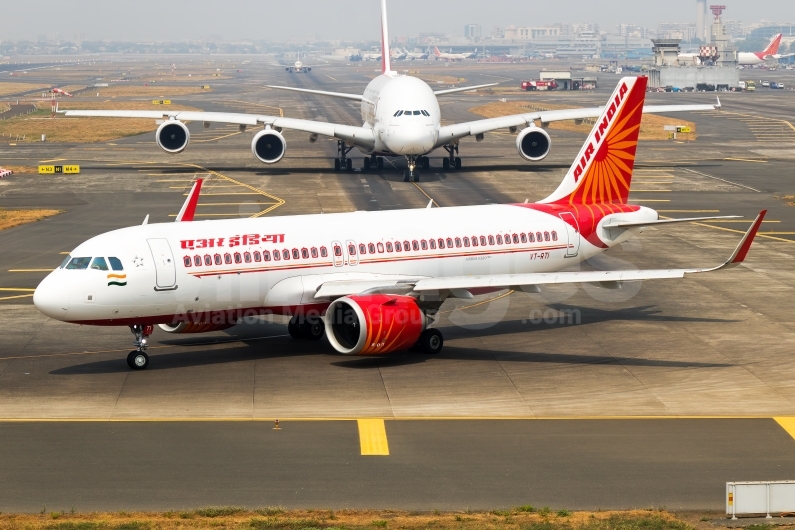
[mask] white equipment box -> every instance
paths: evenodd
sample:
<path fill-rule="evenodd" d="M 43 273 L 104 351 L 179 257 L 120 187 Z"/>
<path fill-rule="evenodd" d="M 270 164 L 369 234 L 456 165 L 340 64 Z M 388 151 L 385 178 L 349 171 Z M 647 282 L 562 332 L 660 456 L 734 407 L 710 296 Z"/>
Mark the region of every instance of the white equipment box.
<path fill-rule="evenodd" d="M 773 481 L 769 482 L 730 482 L 726 484 L 726 514 L 731 515 L 733 520 L 739 515 L 764 515 L 768 518 L 772 518 L 771 514 L 795 513 L 795 481 Z"/>

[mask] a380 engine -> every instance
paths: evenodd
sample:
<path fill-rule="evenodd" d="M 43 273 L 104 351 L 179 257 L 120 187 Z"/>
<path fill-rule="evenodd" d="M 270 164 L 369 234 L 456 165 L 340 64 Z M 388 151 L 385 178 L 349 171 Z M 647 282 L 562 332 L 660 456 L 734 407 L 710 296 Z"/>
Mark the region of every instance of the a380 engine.
<path fill-rule="evenodd" d="M 551 147 L 551 139 L 547 132 L 538 127 L 532 126 L 526 128 L 519 133 L 516 140 L 517 149 L 520 155 L 526 160 L 533 162 L 542 160 L 549 154 Z"/>
<path fill-rule="evenodd" d="M 284 138 L 277 130 L 267 129 L 260 132 L 254 136 L 251 146 L 252 152 L 261 162 L 268 164 L 274 164 L 280 161 L 284 157 L 286 150 L 286 142 Z"/>
<path fill-rule="evenodd" d="M 156 132 L 156 140 L 159 147 L 167 153 L 176 154 L 181 152 L 188 146 L 190 139 L 190 134 L 186 125 L 179 121 L 174 120 L 167 121 L 160 125 Z"/>
<path fill-rule="evenodd" d="M 405 296 L 385 295 L 370 295 L 360 296 L 355 295 L 337 299 L 329 307 L 325 316 L 326 334 L 332 346 L 340 353 L 347 355 L 371 355 L 384 354 L 410 348 L 416 344 L 428 324 L 428 319 L 413 298 Z"/>

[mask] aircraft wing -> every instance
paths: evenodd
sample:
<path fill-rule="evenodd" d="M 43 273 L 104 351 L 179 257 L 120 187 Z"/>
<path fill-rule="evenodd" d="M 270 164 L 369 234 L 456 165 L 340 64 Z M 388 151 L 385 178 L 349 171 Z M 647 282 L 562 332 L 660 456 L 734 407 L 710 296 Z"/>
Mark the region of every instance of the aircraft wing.
<path fill-rule="evenodd" d="M 370 149 L 374 146 L 375 138 L 373 131 L 369 128 L 315 121 L 274 116 L 236 113 L 189 111 L 178 111 L 174 110 L 160 111 L 112 110 L 65 110 L 58 112 L 68 117 L 94 117 L 135 118 L 189 121 L 198 121 L 210 123 L 223 123 L 247 126 L 269 126 L 276 128 L 294 130 L 341 139 L 353 145 Z"/>
<path fill-rule="evenodd" d="M 440 147 L 466 136 L 474 136 L 495 130 L 514 127 L 527 127 L 539 120 L 543 125 L 558 121 L 598 118 L 603 113 L 603 106 L 593 108 L 585 108 L 542 111 L 479 120 L 441 127 L 438 141 L 435 147 Z M 644 107 L 644 113 L 654 113 L 687 112 L 716 110 L 721 107 L 719 99 L 715 105 L 648 105 Z"/>
<path fill-rule="evenodd" d="M 474 297 L 468 290 L 481 289 L 491 289 L 495 290 L 510 289 L 518 290 L 544 285 L 575 283 L 587 283 L 600 284 L 607 287 L 630 281 L 682 278 L 689 274 L 711 272 L 734 267 L 743 262 L 764 219 L 766 211 L 761 211 L 732 254 L 722 265 L 709 268 L 603 271 L 559 272 L 468 276 L 396 280 L 387 282 L 367 281 L 333 281 L 322 284 L 315 295 L 316 299 L 332 299 L 355 294 L 391 294 L 400 295 L 430 293 L 449 291 L 453 297 L 466 298 Z"/>
<path fill-rule="evenodd" d="M 435 91 L 434 94 L 438 96 L 456 93 L 472 91 L 482 88 L 490 87 L 498 85 L 500 83 L 493 83 L 489 84 L 465 87 L 459 87 L 451 89 L 447 89 Z"/>
<path fill-rule="evenodd" d="M 283 90 L 318 95 L 333 97 L 358 101 L 362 101 L 365 99 L 362 95 L 343 93 L 325 91 L 306 89 L 296 88 L 292 87 L 274 86 L 268 85 L 265 87 L 279 90 Z"/>

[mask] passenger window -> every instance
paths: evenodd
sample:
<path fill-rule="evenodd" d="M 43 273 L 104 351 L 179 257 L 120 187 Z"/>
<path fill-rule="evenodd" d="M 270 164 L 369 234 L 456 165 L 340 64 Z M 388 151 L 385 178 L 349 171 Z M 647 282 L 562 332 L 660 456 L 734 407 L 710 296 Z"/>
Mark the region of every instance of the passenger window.
<path fill-rule="evenodd" d="M 415 239 L 412 243 L 412 248 L 416 251 L 420 250 L 419 249 L 419 242 L 416 240 Z"/>
<path fill-rule="evenodd" d="M 497 235 L 496 238 L 496 243 L 500 245 L 503 244 L 503 240 L 501 235 Z"/>
<path fill-rule="evenodd" d="M 202 266 L 202 260 L 201 256 L 197 255 L 195 255 L 194 258 L 194 265 L 198 267 L 201 266 Z"/>
<path fill-rule="evenodd" d="M 225 253 L 224 258 L 224 262 L 227 264 L 231 264 L 232 262 L 232 257 L 230 253 Z"/>
<path fill-rule="evenodd" d="M 213 262 L 212 261 L 212 257 L 209 255 L 205 255 L 204 258 L 204 262 L 205 266 L 211 266 Z"/>
<path fill-rule="evenodd" d="M 108 260 L 113 271 L 123 271 L 124 269 L 121 260 L 115 257 L 109 257 Z M 199 260 L 197 264 L 197 265 L 201 265 L 201 259 L 197 256 L 198 260 Z"/>
<path fill-rule="evenodd" d="M 544 240 L 546 241 L 550 241 L 550 236 L 549 232 L 544 232 Z"/>
<path fill-rule="evenodd" d="M 222 265 L 222 258 L 220 254 L 215 254 L 214 257 L 214 263 L 217 265 Z"/>
<path fill-rule="evenodd" d="M 85 258 L 73 258 L 69 264 L 66 267 L 67 270 L 83 270 L 87 269 L 91 261 L 91 257 L 87 257 Z"/>
<path fill-rule="evenodd" d="M 263 257 L 263 261 L 267 262 L 271 261 L 271 255 L 269 251 L 263 251 L 262 255 Z"/>
<path fill-rule="evenodd" d="M 282 256 L 284 260 L 290 260 L 290 251 L 286 249 L 285 248 L 282 252 Z"/>
<path fill-rule="evenodd" d="M 311 250 L 311 254 L 312 258 L 318 258 L 319 255 L 318 250 L 316 247 L 312 247 Z"/>
<path fill-rule="evenodd" d="M 374 254 L 375 252 L 375 245 L 371 243 L 369 244 L 368 245 L 368 250 L 370 254 Z"/>
<path fill-rule="evenodd" d="M 242 262 L 242 255 L 239 253 L 235 253 L 234 256 L 234 262 L 237 264 L 241 264 Z"/>
<path fill-rule="evenodd" d="M 408 241 L 404 241 L 403 243 L 404 251 L 408 252 L 409 250 L 410 252 L 410 244 Z"/>
<path fill-rule="evenodd" d="M 192 260 L 190 256 L 184 256 L 183 261 L 185 267 L 191 267 L 192 265 Z"/>
<path fill-rule="evenodd" d="M 481 246 L 485 246 L 487 245 L 487 241 L 485 236 L 480 236 L 480 242 Z"/>
<path fill-rule="evenodd" d="M 478 240 L 477 236 L 473 236 L 471 240 L 472 245 L 473 247 L 477 247 L 478 245 Z"/>
<path fill-rule="evenodd" d="M 489 245 L 493 245 L 495 244 L 495 240 L 494 236 L 490 235 L 488 237 L 488 241 Z"/>
<path fill-rule="evenodd" d="M 320 248 L 321 257 L 325 257 L 324 258 L 328 256 L 328 252 L 325 246 Z"/>
<path fill-rule="evenodd" d="M 435 239 L 434 241 L 432 238 L 429 242 L 430 246 L 430 249 L 434 250 L 437 248 Z"/>
<path fill-rule="evenodd" d="M 381 242 L 377 243 L 377 249 L 379 253 L 384 253 L 384 247 L 383 243 L 379 243 Z"/>
<path fill-rule="evenodd" d="M 527 238 L 526 234 L 522 233 L 521 236 L 521 242 L 523 243 L 527 243 Z"/>
<path fill-rule="evenodd" d="M 349 244 L 349 248 L 348 249 L 349 255 L 354 256 L 356 255 L 356 249 L 355 245 L 351 244 Z"/>
<path fill-rule="evenodd" d="M 340 246 L 335 246 L 334 248 L 334 252 L 335 256 L 339 257 L 342 256 L 342 250 Z"/>
<path fill-rule="evenodd" d="M 108 267 L 105 258 L 101 257 L 98 257 L 93 260 L 91 267 L 92 270 L 96 270 L 107 271 Z"/>
<path fill-rule="evenodd" d="M 539 242 L 543 242 L 543 237 L 541 233 L 542 232 L 537 232 L 536 235 L 536 240 Z"/>
<path fill-rule="evenodd" d="M 366 247 L 364 244 L 360 244 L 359 247 L 360 254 L 366 254 L 367 252 Z"/>
<path fill-rule="evenodd" d="M 261 262 L 262 258 L 261 254 L 259 251 L 255 251 L 253 254 L 254 260 L 256 262 Z"/>
<path fill-rule="evenodd" d="M 301 257 L 304 259 L 308 259 L 309 257 L 309 250 L 306 248 L 302 248 L 301 251 Z"/>
<path fill-rule="evenodd" d="M 386 247 L 387 252 L 393 252 L 393 246 L 391 242 L 387 242 Z"/>
<path fill-rule="evenodd" d="M 398 252 L 402 251 L 402 247 L 401 242 L 397 241 L 395 243 L 395 251 Z"/>
<path fill-rule="evenodd" d="M 459 248 L 463 245 L 462 244 L 461 238 L 455 238 L 455 245 L 458 249 Z"/>
<path fill-rule="evenodd" d="M 558 236 L 556 231 L 553 231 L 551 234 L 553 242 L 554 241 L 558 241 Z"/>
<path fill-rule="evenodd" d="M 528 240 L 531 243 L 535 242 L 535 238 L 534 234 L 530 232 L 530 233 L 527 234 Z"/>
<path fill-rule="evenodd" d="M 247 252 L 245 253 L 244 254 L 244 261 L 247 263 L 251 263 L 252 261 L 252 257 L 251 253 Z"/>
<path fill-rule="evenodd" d="M 470 241 L 468 237 L 464 237 L 463 240 L 464 245 L 465 247 L 469 247 L 470 245 Z"/>
<path fill-rule="evenodd" d="M 277 250 L 273 252 L 273 257 L 274 261 L 280 261 L 281 259 L 281 255 L 279 251 Z"/>
<path fill-rule="evenodd" d="M 517 244 L 519 243 L 519 236 L 517 234 L 513 234 L 512 238 L 514 243 Z"/>
<path fill-rule="evenodd" d="M 421 242 L 420 242 L 422 250 L 427 250 L 428 248 L 428 244 L 426 240 L 421 240 Z"/>
<path fill-rule="evenodd" d="M 292 258 L 295 259 L 300 259 L 301 255 L 300 251 L 297 249 L 293 249 L 292 252 Z"/>
<path fill-rule="evenodd" d="M 447 246 L 447 248 L 452 248 L 453 246 L 453 239 L 451 238 L 447 238 L 446 242 Z"/>

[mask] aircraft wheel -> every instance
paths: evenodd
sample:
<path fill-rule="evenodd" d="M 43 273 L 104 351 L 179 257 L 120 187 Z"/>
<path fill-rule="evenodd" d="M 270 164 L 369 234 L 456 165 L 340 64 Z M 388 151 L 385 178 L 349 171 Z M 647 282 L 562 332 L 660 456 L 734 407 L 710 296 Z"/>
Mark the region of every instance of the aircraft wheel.
<path fill-rule="evenodd" d="M 378 157 L 377 160 L 377 167 L 380 171 L 381 170 L 384 168 L 384 158 L 382 157 Z"/>
<path fill-rule="evenodd" d="M 461 169 L 462 165 L 462 162 L 460 157 L 456 157 L 455 160 L 455 169 Z"/>
<path fill-rule="evenodd" d="M 432 355 L 440 353 L 443 347 L 444 340 L 441 332 L 437 329 L 426 329 L 420 336 L 418 343 L 422 352 L 426 354 L 430 354 Z"/>
<path fill-rule="evenodd" d="M 292 317 L 288 324 L 288 334 L 294 339 L 299 339 L 303 338 L 301 330 L 301 326 L 299 324 L 297 317 Z"/>
<path fill-rule="evenodd" d="M 339 171 L 341 170 L 341 166 L 340 161 L 339 159 L 335 159 L 335 171 Z"/>
<path fill-rule="evenodd" d="M 445 170 L 449 170 L 450 168 L 450 162 L 449 158 L 445 158 L 443 161 L 443 169 Z"/>
<path fill-rule="evenodd" d="M 429 157 L 425 156 L 426 157 L 423 157 L 422 165 L 423 169 L 430 169 L 430 161 Z"/>
<path fill-rule="evenodd" d="M 348 171 L 352 171 L 353 167 L 352 166 L 352 160 L 350 159 L 346 159 L 346 170 Z"/>
<path fill-rule="evenodd" d="M 300 326 L 303 338 L 313 341 L 317 341 L 323 338 L 325 331 L 324 321 L 320 318 L 312 318 L 310 319 L 306 319 Z"/>
<path fill-rule="evenodd" d="M 127 359 L 127 363 L 130 368 L 137 370 L 142 370 L 148 367 L 149 361 L 148 355 L 144 352 L 137 351 L 133 351 L 129 353 Z"/>
<path fill-rule="evenodd" d="M 404 177 L 404 182 L 410 182 L 410 172 L 407 170 L 406 169 L 403 173 Z"/>
<path fill-rule="evenodd" d="M 366 157 L 365 159 L 364 157 L 363 168 L 365 171 L 369 171 L 371 168 L 371 159 L 368 157 Z"/>

